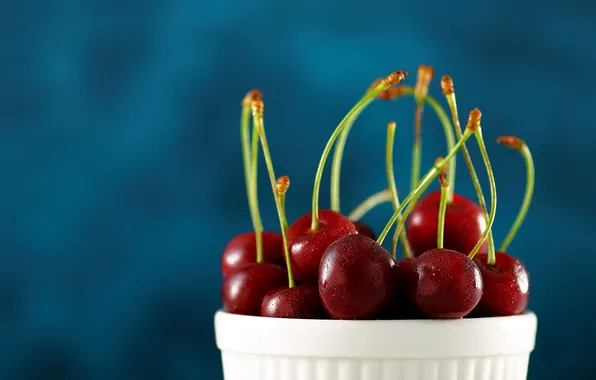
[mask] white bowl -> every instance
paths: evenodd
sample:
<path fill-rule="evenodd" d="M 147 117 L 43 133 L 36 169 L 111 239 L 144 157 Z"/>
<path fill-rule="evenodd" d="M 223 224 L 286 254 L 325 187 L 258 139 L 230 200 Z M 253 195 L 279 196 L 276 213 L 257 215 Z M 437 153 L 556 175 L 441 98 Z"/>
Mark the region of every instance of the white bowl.
<path fill-rule="evenodd" d="M 225 380 L 457 380 L 523 380 L 527 378 L 529 357 L 534 347 L 537 325 L 536 315 L 531 312 L 519 316 L 448 320 L 397 320 L 363 321 L 282 319 L 237 315 L 219 311 L 215 314 L 215 329 L 217 346 L 221 350 Z"/>

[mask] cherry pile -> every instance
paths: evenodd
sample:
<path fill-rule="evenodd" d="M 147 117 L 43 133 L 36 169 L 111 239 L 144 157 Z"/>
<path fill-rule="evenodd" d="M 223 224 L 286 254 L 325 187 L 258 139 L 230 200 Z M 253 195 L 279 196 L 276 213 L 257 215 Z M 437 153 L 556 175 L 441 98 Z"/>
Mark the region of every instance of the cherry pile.
<path fill-rule="evenodd" d="M 225 248 L 221 260 L 221 270 L 224 277 L 221 293 L 224 310 L 230 313 L 277 318 L 330 319 L 446 319 L 518 315 L 526 311 L 529 292 L 528 274 L 522 262 L 506 251 L 525 218 L 533 194 L 534 170 L 531 153 L 524 141 L 512 136 L 501 136 L 496 142 L 519 151 L 525 160 L 527 175 L 525 195 L 519 212 L 501 246 L 496 250 L 491 230 L 495 219 L 497 202 L 496 184 L 482 134 L 481 113 L 478 109 L 471 110 L 465 129 L 460 126 L 452 78 L 446 75 L 441 80 L 441 88 L 449 107 L 451 119 L 439 103 L 427 93 L 435 70 L 422 64 L 418 69 L 416 85 L 412 87 L 401 85 L 408 73 L 399 70 L 374 83 L 335 129 L 325 147 L 314 180 L 312 209 L 289 225 L 285 213 L 285 199 L 291 180 L 286 176 L 276 177 L 263 124 L 264 104 L 259 90 L 250 91 L 242 102 L 241 139 L 247 195 L 254 231 L 234 236 Z M 415 101 L 415 135 L 413 144 L 410 191 L 401 201 L 397 191 L 393 167 L 393 148 L 396 125 L 393 121 L 387 126 L 386 157 L 387 189 L 370 196 L 348 215 L 340 212 L 339 183 L 343 150 L 350 130 L 361 112 L 375 99 L 392 100 L 412 95 Z M 441 120 L 447 143 L 447 151 L 424 175 L 420 173 L 422 115 L 424 106 L 430 106 Z M 280 233 L 263 230 L 258 204 L 257 185 L 257 164 L 259 151 L 263 153 L 280 223 Z M 456 156 L 461 151 L 475 189 L 477 202 L 454 192 Z M 378 237 L 361 219 L 371 209 L 384 202 L 392 202 L 393 214 Z M 489 178 L 491 203 L 488 207 L 466 144 L 473 135 Z M 331 181 L 332 209 L 319 209 L 319 193 L 324 166 L 334 148 Z M 391 249 L 383 248 L 383 241 L 393 231 Z M 425 193 L 436 180 L 440 183 L 440 190 Z M 404 258 L 397 259 L 397 245 L 402 247 Z"/>

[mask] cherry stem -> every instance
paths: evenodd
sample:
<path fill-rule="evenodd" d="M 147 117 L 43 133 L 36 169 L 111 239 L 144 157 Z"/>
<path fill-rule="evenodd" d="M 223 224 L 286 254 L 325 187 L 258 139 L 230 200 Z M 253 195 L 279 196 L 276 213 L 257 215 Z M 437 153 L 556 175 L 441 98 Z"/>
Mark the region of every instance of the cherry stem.
<path fill-rule="evenodd" d="M 370 211 L 379 205 L 383 203 L 391 201 L 392 199 L 391 191 L 388 189 L 383 190 L 370 196 L 362 202 L 349 214 L 348 218 L 352 221 L 357 221 L 359 220 Z"/>
<path fill-rule="evenodd" d="M 433 166 L 425 175 L 414 190 L 404 199 L 398 210 L 396 210 L 377 239 L 377 243 L 382 244 L 392 226 L 404 210 L 404 209 L 408 204 L 408 209 L 411 210 L 415 204 L 415 200 L 417 200 L 439 174 L 441 170 L 457 152 L 463 144 L 473 133 L 473 129 L 466 129 L 462 137 L 444 159 L 437 161 Z M 406 211 L 403 216 L 402 223 L 405 221 L 409 213 Z"/>
<path fill-rule="evenodd" d="M 437 247 L 437 248 L 442 249 L 444 245 L 445 218 L 447 206 L 447 195 L 450 187 L 444 175 L 440 174 L 438 177 L 441 185 L 441 192 L 439 208 L 438 219 Z"/>
<path fill-rule="evenodd" d="M 455 145 L 455 139 L 451 122 L 446 112 L 440 104 L 430 95 L 425 95 L 424 100 L 433 110 L 437 116 L 443 128 L 447 146 L 447 150 L 451 151 Z M 448 194 L 448 201 L 450 204 L 453 200 L 456 171 L 456 156 L 454 155 L 449 163 L 447 176 L 447 180 L 451 186 Z M 400 96 L 411 95 L 415 95 L 415 90 L 411 87 L 402 85 L 398 87 Z M 413 152 L 413 168 L 415 165 L 415 161 L 414 163 L 415 156 Z M 417 149 L 415 145 L 413 149 Z M 461 136 L 457 137 L 461 139 Z"/>
<path fill-rule="evenodd" d="M 412 153 L 412 166 L 411 170 L 410 191 L 413 191 L 419 181 L 420 174 L 421 158 L 421 152 L 422 148 L 421 143 L 421 122 L 423 110 L 423 106 L 424 102 L 416 100 L 415 117 L 415 134 Z"/>
<path fill-rule="evenodd" d="M 497 203 L 496 184 L 493 171 L 482 135 L 482 130 L 479 125 L 474 133 L 484 162 L 486 171 L 489 179 L 491 202 L 489 217 L 487 223 L 486 228 L 478 242 L 469 254 L 469 258 L 472 259 L 479 250 L 486 239 L 491 232 L 492 226 L 494 222 L 496 214 Z M 489 265 L 496 265 L 496 258 L 494 240 L 491 239 L 488 244 L 487 263 Z"/>
<path fill-rule="evenodd" d="M 285 209 L 285 197 L 288 189 L 290 185 L 289 177 L 283 176 L 277 180 L 275 192 L 278 204 L 279 204 L 279 215 L 282 235 L 284 247 L 284 251 L 288 275 L 288 283 L 289 288 L 293 288 L 295 285 L 295 283 L 292 270 L 292 266 L 290 256 L 289 245 L 287 235 L 288 224 Z"/>
<path fill-rule="evenodd" d="M 342 132 L 358 114 L 364 110 L 380 93 L 403 80 L 408 73 L 398 71 L 391 74 L 379 83 L 376 87 L 365 94 L 356 105 L 352 108 L 335 129 L 328 141 L 323 151 L 317 170 L 313 187 L 312 210 L 312 214 L 311 231 L 315 231 L 319 229 L 319 197 L 321 181 L 324 168 L 326 161 L 333 146 L 338 137 Z"/>
<path fill-rule="evenodd" d="M 285 218 L 283 214 L 282 207 L 277 196 L 277 182 L 273 166 L 269 148 L 266 137 L 263 114 L 264 110 L 264 106 L 263 101 L 259 98 L 252 100 L 252 109 L 254 128 L 258 131 L 267 168 L 271 184 L 282 232 L 288 227 L 284 225 Z"/>
<path fill-rule="evenodd" d="M 456 97 L 455 94 L 453 81 L 451 77 L 444 75 L 441 81 L 441 86 L 450 109 L 457 138 L 461 138 L 462 130 L 459 120 Z M 483 212 L 485 223 L 488 223 L 489 215 L 487 206 L 478 175 L 475 169 L 468 149 L 466 143 L 462 147 L 462 153 L 473 183 L 474 188 L 477 195 L 478 202 Z M 490 231 L 488 237 L 489 245 L 494 243 L 494 239 L 492 231 Z"/>
<path fill-rule="evenodd" d="M 512 136 L 503 136 L 498 138 L 497 142 L 520 151 L 525 161 L 527 178 L 524 198 L 520 209 L 517 216 L 499 249 L 500 252 L 505 252 L 515 237 L 524 220 L 532 200 L 535 180 L 535 172 L 533 158 L 530 150 L 523 140 Z"/>
<path fill-rule="evenodd" d="M 263 227 L 258 204 L 257 178 L 258 156 L 258 130 L 253 127 L 252 140 L 252 147 L 249 141 L 249 125 L 251 114 L 251 101 L 255 98 L 260 98 L 261 94 L 256 90 L 252 90 L 246 96 L 242 103 L 241 132 L 243 159 L 246 187 L 251 217 L 255 234 L 256 246 L 256 260 L 258 264 L 264 261 L 262 238 Z"/>
<path fill-rule="evenodd" d="M 393 161 L 395 160 L 393 155 L 396 124 L 395 122 L 389 122 L 387 129 L 386 152 L 386 173 L 390 192 L 391 190 L 393 208 L 395 212 L 400 206 L 400 202 L 397 188 L 395 178 Z M 406 258 L 413 258 L 411 247 L 406 232 L 402 230 L 401 237 L 402 247 Z M 396 234 L 393 239 L 392 248 L 392 255 L 396 258 L 397 243 L 401 234 Z M 403 219 L 401 213 L 398 217 L 399 222 Z"/>
<path fill-rule="evenodd" d="M 350 120 L 340 135 L 335 145 L 332 164 L 331 183 L 331 209 L 336 212 L 340 212 L 340 180 L 343 155 L 348 136 L 354 124 L 360 113 L 359 111 Z"/>

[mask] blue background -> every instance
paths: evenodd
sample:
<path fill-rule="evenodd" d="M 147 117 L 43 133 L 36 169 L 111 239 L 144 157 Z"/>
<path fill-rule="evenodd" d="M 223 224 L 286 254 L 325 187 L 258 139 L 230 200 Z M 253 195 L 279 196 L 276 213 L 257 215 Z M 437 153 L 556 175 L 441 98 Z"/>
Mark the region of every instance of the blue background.
<path fill-rule="evenodd" d="M 489 1 L 411 2 L 300 2 L 300 7 L 277 1 L 184 1 L 148 0 L 40 1 L 4 0 L 0 12 L 0 224 L 0 379 L 221 379 L 221 366 L 214 342 L 212 315 L 219 306 L 219 260 L 222 249 L 231 236 L 251 229 L 244 188 L 239 140 L 240 99 L 254 86 L 264 91 L 266 126 L 277 174 L 292 176 L 287 205 L 291 221 L 309 209 L 314 172 L 323 147 L 332 130 L 373 80 L 399 68 L 410 72 L 409 84 L 413 84 L 418 63 L 430 64 L 438 71 L 430 92 L 442 101 L 438 79 L 445 72 L 454 77 L 462 118 L 475 106 L 482 108 L 484 132 L 498 181 L 499 207 L 494 231 L 499 241 L 505 234 L 521 201 L 525 180 L 523 161 L 517 153 L 493 143 L 498 135 L 513 134 L 525 139 L 533 151 L 537 168 L 536 194 L 527 221 L 509 251 L 524 260 L 531 274 L 531 308 L 539 314 L 539 334 L 530 369 L 530 379 L 576 378 L 594 368 L 594 254 L 593 154 L 596 51 L 593 47 L 596 13 L 590 2 Z M 386 122 L 398 121 L 396 164 L 399 187 L 408 187 L 413 101 L 407 99 L 392 103 L 374 103 L 360 118 L 347 145 L 342 182 L 342 207 L 346 213 L 368 195 L 385 187 L 383 156 Z M 429 109 L 424 118 L 424 168 L 445 151 L 443 132 Z M 261 166 L 261 208 L 266 228 L 277 229 L 274 204 Z M 387 204 L 365 217 L 378 233 L 391 213 Z M 461 158 L 456 190 L 465 196 L 475 196 Z M 328 180 L 326 175 L 321 200 L 328 207 Z"/>

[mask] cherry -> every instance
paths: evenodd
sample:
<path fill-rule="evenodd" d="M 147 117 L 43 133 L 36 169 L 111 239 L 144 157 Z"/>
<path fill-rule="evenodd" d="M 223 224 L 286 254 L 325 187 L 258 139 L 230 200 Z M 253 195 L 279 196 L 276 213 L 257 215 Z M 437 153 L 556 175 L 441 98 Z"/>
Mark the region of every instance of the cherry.
<path fill-rule="evenodd" d="M 486 229 L 486 222 L 483 209 L 470 199 L 454 194 L 453 201 L 448 203 L 445 215 L 445 228 L 444 247 L 453 250 L 467 254 L 470 253 Z M 430 193 L 419 201 L 413 209 L 407 221 L 407 232 L 414 255 L 418 256 L 422 253 L 437 247 L 438 216 L 441 192 L 437 190 Z M 488 242 L 484 242 L 481 249 L 486 251 Z"/>
<path fill-rule="evenodd" d="M 230 313 L 256 316 L 260 315 L 262 301 L 266 294 L 273 290 L 281 287 L 287 284 L 288 273 L 283 267 L 268 263 L 252 263 L 230 272 L 224 280 L 221 290 L 221 297 L 223 302 L 224 310 Z"/>
<path fill-rule="evenodd" d="M 474 261 L 480 269 L 482 276 L 484 287 L 484 293 L 479 303 L 472 314 L 476 317 L 482 317 L 505 316 L 522 314 L 525 310 L 528 302 L 529 290 L 529 276 L 522 262 L 507 253 L 500 252 L 496 252 L 496 261 L 494 265 L 488 264 L 488 253 L 479 253 L 474 257 Z"/>
<path fill-rule="evenodd" d="M 398 279 L 395 275 L 395 260 L 382 246 L 364 235 L 355 234 L 345 236 L 336 241 L 327 248 L 321 260 L 318 280 L 319 292 L 323 305 L 329 316 L 334 319 L 374 319 L 381 315 L 393 300 L 397 291 Z"/>
<path fill-rule="evenodd" d="M 290 288 L 287 287 L 273 291 L 264 297 L 261 307 L 261 316 L 267 317 L 284 318 L 317 319 L 323 318 L 325 314 L 319 295 L 317 285 L 315 284 L 306 284 L 297 286 Z"/>
<path fill-rule="evenodd" d="M 375 233 L 374 233 L 370 227 L 362 222 L 358 221 L 354 221 L 352 222 L 356 228 L 357 232 L 362 235 L 366 236 L 374 240 L 376 239 Z"/>
<path fill-rule="evenodd" d="M 407 74 L 401 71 L 397 71 L 380 81 L 376 87 L 367 92 L 342 120 L 330 137 L 323 151 L 315 176 L 313 189 L 312 206 L 312 211 L 297 220 L 288 228 L 288 236 L 290 244 L 292 265 L 294 269 L 294 274 L 299 281 L 304 282 L 316 281 L 321 258 L 328 246 L 336 240 L 346 235 L 357 233 L 356 227 L 350 220 L 338 212 L 330 210 L 319 210 L 319 195 L 322 176 L 326 161 L 336 140 L 340 135 L 353 121 L 356 116 L 382 92 L 403 80 Z"/>
<path fill-rule="evenodd" d="M 482 294 L 482 279 L 477 265 L 469 258 L 459 252 L 442 248 L 438 248 L 425 252 L 415 260 L 415 272 L 407 278 L 410 298 L 414 300 L 419 309 L 427 315 L 436 318 L 459 318 L 469 313 L 479 301 Z M 415 202 L 430 184 L 433 179 L 442 174 L 441 170 L 472 134 L 478 136 L 481 114 L 478 109 L 474 109 L 470 114 L 466 131 L 445 158 L 437 160 L 431 170 L 425 174 L 414 189 L 395 212 L 377 240 L 380 245 L 407 204 L 407 209 L 403 216 L 407 218 L 414 207 Z M 443 246 L 444 230 L 443 225 L 449 187 L 445 179 L 441 179 L 442 188 L 439 203 L 441 217 L 441 226 L 437 226 L 437 239 L 433 242 L 439 246 Z M 488 170 L 491 183 L 491 195 L 495 206 L 495 194 L 494 179 L 492 171 Z M 470 254 L 475 254 L 488 233 L 487 228 Z M 485 154 L 485 150 L 481 149 L 486 166 L 490 170 L 490 165 Z M 490 224 L 494 219 L 494 207 L 491 207 Z M 404 224 L 399 224 L 397 230 L 398 232 Z M 439 210 L 437 210 L 437 221 L 439 218 Z"/>
<path fill-rule="evenodd" d="M 415 259 L 411 258 L 404 258 L 396 261 L 395 274 L 399 281 L 398 292 L 389 313 L 389 319 L 421 319 L 425 317 L 414 301 L 410 296 L 410 288 L 415 287 L 417 279 Z"/>
<path fill-rule="evenodd" d="M 257 262 L 256 236 L 254 232 L 247 232 L 236 236 L 228 243 L 223 252 L 221 260 L 221 270 L 224 277 L 232 270 L 239 268 L 247 264 Z M 283 242 L 281 234 L 273 232 L 265 231 L 262 234 L 262 238 L 264 261 L 270 263 L 282 266 L 285 265 L 283 250 Z"/>
<path fill-rule="evenodd" d="M 415 260 L 415 273 L 417 277 L 413 282 L 410 296 L 416 303 L 419 309 L 431 318 L 444 319 L 454 319 L 463 317 L 472 311 L 480 301 L 483 290 L 483 283 L 480 270 L 474 261 L 459 252 L 446 249 L 434 249 L 424 253 Z"/>
<path fill-rule="evenodd" d="M 250 105 L 252 111 L 254 126 L 253 136 L 257 135 L 260 139 L 271 183 L 280 222 L 284 251 L 288 270 L 284 269 L 279 266 L 269 263 L 262 263 L 248 264 L 231 272 L 224 280 L 221 291 L 221 295 L 224 307 L 227 312 L 248 315 L 259 315 L 264 296 L 272 290 L 284 286 L 287 280 L 291 289 L 294 285 L 289 257 L 289 252 L 286 235 L 287 225 L 284 204 L 285 194 L 289 186 L 289 178 L 285 176 L 276 181 L 263 123 L 263 102 L 260 97 L 256 97 L 251 100 Z M 254 189 L 256 176 L 256 165 L 251 165 L 252 177 L 251 189 Z M 250 192 L 254 195 L 254 191 Z"/>
<path fill-rule="evenodd" d="M 534 185 L 534 166 L 531 152 L 523 140 L 513 136 L 501 136 L 496 140 L 507 147 L 519 150 L 525 160 L 527 176 L 525 195 L 518 214 L 500 247 L 498 252 L 491 254 L 491 250 L 487 253 L 478 254 L 474 259 L 482 273 L 484 285 L 484 294 L 479 304 L 473 312 L 473 316 L 482 317 L 516 315 L 524 312 L 527 306 L 530 286 L 528 273 L 521 261 L 504 252 L 512 241 L 520 227 L 527 213 L 532 198 Z"/>
<path fill-rule="evenodd" d="M 294 276 L 299 282 L 306 283 L 311 283 L 316 282 L 321 258 L 329 245 L 345 235 L 357 233 L 357 229 L 349 219 L 342 215 L 330 210 L 319 210 L 319 227 L 316 231 L 311 230 L 311 214 L 309 213 L 296 220 L 288 229 L 288 239 L 290 244 L 291 262 Z"/>

